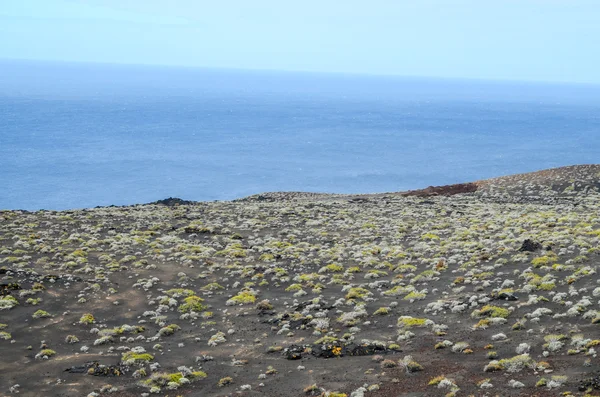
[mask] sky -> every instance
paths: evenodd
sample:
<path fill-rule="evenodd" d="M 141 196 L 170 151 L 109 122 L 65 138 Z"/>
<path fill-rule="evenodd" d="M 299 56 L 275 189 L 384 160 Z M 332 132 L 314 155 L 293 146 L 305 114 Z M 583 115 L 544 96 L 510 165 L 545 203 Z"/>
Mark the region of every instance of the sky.
<path fill-rule="evenodd" d="M 600 35 L 600 1 L 594 0 L 242 0 L 0 0 L 0 58 L 191 66 L 226 68 L 292 70 L 390 75 L 562 82 L 600 83 L 600 53 L 597 49 Z"/>

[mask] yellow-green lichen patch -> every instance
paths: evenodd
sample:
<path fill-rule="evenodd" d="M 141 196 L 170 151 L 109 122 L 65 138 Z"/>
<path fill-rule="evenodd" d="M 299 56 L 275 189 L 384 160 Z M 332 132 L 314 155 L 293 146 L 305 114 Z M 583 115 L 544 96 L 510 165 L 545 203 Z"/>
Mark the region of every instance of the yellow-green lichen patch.
<path fill-rule="evenodd" d="M 202 371 L 195 371 L 186 368 L 186 372 L 179 372 L 169 373 L 163 372 L 153 373 L 148 379 L 142 380 L 139 384 L 144 387 L 151 389 L 152 392 L 159 393 L 163 387 L 169 390 L 175 390 L 190 383 L 206 378 L 207 374 Z"/>
<path fill-rule="evenodd" d="M 510 312 L 508 309 L 492 305 L 484 305 L 481 309 L 477 309 L 472 312 L 472 317 L 478 318 L 483 317 L 487 317 L 506 318 L 509 316 Z"/>
<path fill-rule="evenodd" d="M 36 319 L 41 318 L 47 318 L 52 316 L 51 314 L 45 311 L 40 309 L 41 310 L 37 310 L 32 316 L 32 318 Z"/>
<path fill-rule="evenodd" d="M 354 287 L 356 288 L 350 288 L 347 293 L 345 297 L 347 299 L 363 299 L 373 294 L 368 290 L 364 288 L 358 287 Z"/>
<path fill-rule="evenodd" d="M 11 309 L 19 304 L 18 300 L 12 296 L 10 295 L 6 295 L 8 296 L 0 296 L 0 310 L 6 310 Z"/>
<path fill-rule="evenodd" d="M 256 301 L 256 293 L 252 291 L 242 291 L 236 295 L 228 300 L 226 303 L 228 305 L 233 305 L 254 304 Z"/>
<path fill-rule="evenodd" d="M 161 328 L 158 333 L 159 336 L 169 336 L 174 334 L 175 332 L 180 330 L 181 328 L 179 325 L 175 324 L 171 324 Z"/>
<path fill-rule="evenodd" d="M 178 307 L 178 311 L 181 313 L 200 312 L 206 309 L 208 307 L 202 303 L 205 300 L 195 295 L 191 295 L 186 297 L 183 302 L 185 302 Z"/>
<path fill-rule="evenodd" d="M 85 324 L 87 325 L 95 323 L 95 319 L 93 315 L 90 313 L 84 313 L 79 320 L 80 325 L 81 324 Z"/>
<path fill-rule="evenodd" d="M 140 364 L 144 364 L 154 360 L 154 356 L 149 353 L 137 353 L 133 351 L 123 352 L 121 360 L 128 365 Z"/>
<path fill-rule="evenodd" d="M 398 326 L 404 328 L 424 327 L 428 325 L 430 320 L 429 320 L 425 318 L 417 318 L 409 316 L 403 316 L 398 319 Z"/>

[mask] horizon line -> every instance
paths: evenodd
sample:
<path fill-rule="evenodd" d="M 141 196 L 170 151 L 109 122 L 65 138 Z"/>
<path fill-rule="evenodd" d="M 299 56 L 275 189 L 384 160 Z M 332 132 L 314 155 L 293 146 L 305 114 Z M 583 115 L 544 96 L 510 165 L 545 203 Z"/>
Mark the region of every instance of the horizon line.
<path fill-rule="evenodd" d="M 551 171 L 570 168 L 593 167 L 599 167 L 600 163 L 578 163 L 538 169 L 531 171 L 520 172 L 509 174 L 504 174 L 487 178 L 473 180 L 460 182 L 452 182 L 442 185 L 433 185 L 404 190 L 386 191 L 341 193 L 328 191 L 300 190 L 293 191 L 289 190 L 263 191 L 240 197 L 228 199 L 198 200 L 172 196 L 168 197 L 158 198 L 153 201 L 142 203 L 117 204 L 99 205 L 87 207 L 77 207 L 61 209 L 57 209 L 39 208 L 35 209 L 13 208 L 0 208 L 0 212 L 7 211 L 20 211 L 28 213 L 43 212 L 60 212 L 93 210 L 93 209 L 129 207 L 145 206 L 159 203 L 160 201 L 171 200 L 180 200 L 193 203 L 227 202 L 231 203 L 255 196 L 276 193 L 290 193 L 311 194 L 331 196 L 350 196 L 373 195 L 400 194 L 413 193 L 433 188 L 445 188 L 460 185 L 471 185 L 508 177 L 519 177 Z"/>
<path fill-rule="evenodd" d="M 510 83 L 550 85 L 600 86 L 600 82 L 584 81 L 552 80 L 533 80 L 502 78 L 467 77 L 447 76 L 418 75 L 404 74 L 356 72 L 330 71 L 324 71 L 300 69 L 286 69 L 216 66 L 189 65 L 162 63 L 138 63 L 111 61 L 66 60 L 62 59 L 15 58 L 10 58 L 0 57 L 0 62 L 17 62 L 73 64 L 136 67 L 146 67 L 201 70 L 213 70 L 280 73 L 326 75 L 383 78 L 414 79 L 433 80 L 486 82 L 491 83 Z"/>

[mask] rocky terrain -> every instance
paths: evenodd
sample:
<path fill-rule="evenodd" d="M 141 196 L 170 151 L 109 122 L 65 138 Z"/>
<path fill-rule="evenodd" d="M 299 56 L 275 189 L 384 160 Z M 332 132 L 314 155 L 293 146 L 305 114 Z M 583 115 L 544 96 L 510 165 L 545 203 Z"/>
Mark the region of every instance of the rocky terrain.
<path fill-rule="evenodd" d="M 190 202 L 173 198 L 145 205 L 64 211 L 0 211 L 0 395 L 45 396 L 331 396 L 600 396 L 600 285 L 597 274 L 600 234 L 600 165 L 584 165 L 407 192 L 366 195 L 334 195 L 307 193 L 266 193 L 230 202 Z"/>

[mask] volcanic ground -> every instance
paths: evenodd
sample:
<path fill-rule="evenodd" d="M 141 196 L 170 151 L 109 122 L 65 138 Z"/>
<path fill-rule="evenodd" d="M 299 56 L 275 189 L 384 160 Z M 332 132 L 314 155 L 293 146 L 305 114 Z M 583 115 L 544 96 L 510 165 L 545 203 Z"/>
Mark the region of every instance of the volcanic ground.
<path fill-rule="evenodd" d="M 600 396 L 600 282 L 597 275 L 600 250 L 600 165 L 582 165 L 407 192 L 364 195 L 340 195 L 305 193 L 266 193 L 230 202 L 190 202 L 172 198 L 151 204 L 63 211 L 0 211 L 0 395 L 45 396 L 352 396 Z"/>

